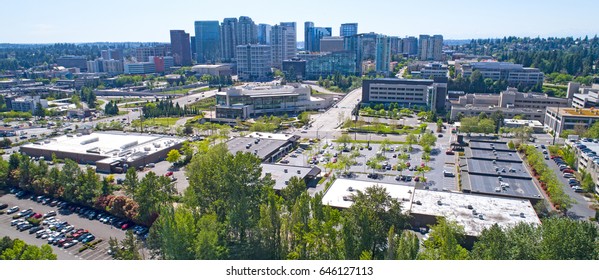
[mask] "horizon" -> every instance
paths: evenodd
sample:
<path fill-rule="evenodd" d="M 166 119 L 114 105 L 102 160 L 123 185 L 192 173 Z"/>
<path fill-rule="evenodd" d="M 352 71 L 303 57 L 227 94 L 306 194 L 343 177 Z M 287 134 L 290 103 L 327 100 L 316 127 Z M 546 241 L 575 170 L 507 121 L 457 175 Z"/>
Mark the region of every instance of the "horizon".
<path fill-rule="evenodd" d="M 573 17 L 582 7 L 586 10 L 599 9 L 599 2 L 573 0 L 566 3 L 557 0 L 543 1 L 525 1 L 507 0 L 490 8 L 482 7 L 480 2 L 473 0 L 460 0 L 449 3 L 439 0 L 432 0 L 425 5 L 418 3 L 399 1 L 390 3 L 384 0 L 371 0 L 368 6 L 357 0 L 337 1 L 320 2 L 312 0 L 303 1 L 301 5 L 264 0 L 254 1 L 251 5 L 239 0 L 232 0 L 224 10 L 219 3 L 187 3 L 181 0 L 174 0 L 165 5 L 157 0 L 139 1 L 125 1 L 108 0 L 90 10 L 91 0 L 74 3 L 63 0 L 49 2 L 42 2 L 31 5 L 30 1 L 12 1 L 4 4 L 5 10 L 12 11 L 0 19 L 0 25 L 12 27 L 0 29 L 0 40 L 6 44 L 35 44 L 121 42 L 170 42 L 169 30 L 183 30 L 194 37 L 194 22 L 202 20 L 222 20 L 227 17 L 249 16 L 256 24 L 263 23 L 273 25 L 282 22 L 296 22 L 298 43 L 303 41 L 303 22 L 310 21 L 320 27 L 332 27 L 334 37 L 338 35 L 340 23 L 358 22 L 358 33 L 374 32 L 385 35 L 403 37 L 424 34 L 441 34 L 447 40 L 496 39 L 510 36 L 535 38 L 592 37 L 597 35 L 592 17 Z M 567 16 L 567 21 L 555 20 Z"/>

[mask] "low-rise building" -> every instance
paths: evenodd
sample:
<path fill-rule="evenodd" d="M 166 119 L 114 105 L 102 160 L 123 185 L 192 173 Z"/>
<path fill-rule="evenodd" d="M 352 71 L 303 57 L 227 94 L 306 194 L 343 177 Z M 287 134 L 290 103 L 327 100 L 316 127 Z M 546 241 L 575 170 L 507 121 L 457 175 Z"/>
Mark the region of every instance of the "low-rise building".
<path fill-rule="evenodd" d="M 503 123 L 504 127 L 510 128 L 525 127 L 530 127 L 534 133 L 542 133 L 544 129 L 543 125 L 540 121 L 534 120 L 512 119 L 504 119 Z"/>
<path fill-rule="evenodd" d="M 37 108 L 39 104 L 44 108 L 48 108 L 48 104 L 47 100 L 39 98 L 41 96 L 21 96 L 19 97 L 11 98 L 8 103 L 11 110 L 22 112 L 29 112 L 33 113 Z"/>
<path fill-rule="evenodd" d="M 547 130 L 555 132 L 558 136 L 565 130 L 574 130 L 577 126 L 581 129 L 588 129 L 595 122 L 599 120 L 599 109 L 589 108 L 574 108 L 552 107 L 547 108 L 544 121 L 544 125 Z"/>
<path fill-rule="evenodd" d="M 544 80 L 544 75 L 538 68 L 530 68 L 524 67 L 520 64 L 515 64 L 507 62 L 471 62 L 467 63 L 456 63 L 456 74 L 468 79 L 474 71 L 479 71 L 484 79 L 490 79 L 494 81 L 504 80 L 507 81 L 510 86 L 527 85 L 535 85 L 542 84 Z"/>
<path fill-rule="evenodd" d="M 155 163 L 166 159 L 167 153 L 173 149 L 181 149 L 184 139 L 169 136 L 123 133 L 96 132 L 88 135 L 79 134 L 73 135 L 65 135 L 28 144 L 21 146 L 20 152 L 32 157 L 43 157 L 48 160 L 55 156 L 60 159 L 70 159 L 83 164 L 91 164 L 96 165 L 97 172 L 114 173 L 122 172 L 128 167 L 136 168 L 151 163 Z"/>
<path fill-rule="evenodd" d="M 367 104 L 374 103 L 389 104 L 396 103 L 401 107 L 422 107 L 429 108 L 436 111 L 444 110 L 447 91 L 447 84 L 444 82 L 438 84 L 435 80 L 419 79 L 406 79 L 384 78 L 382 79 L 364 80 L 362 84 L 362 103 Z"/>
<path fill-rule="evenodd" d="M 124 66 L 124 73 L 127 74 L 149 74 L 157 72 L 155 66 L 154 62 L 142 62 L 140 63 L 126 63 Z"/>
<path fill-rule="evenodd" d="M 196 73 L 196 75 L 200 76 L 204 75 L 219 76 L 228 76 L 232 75 L 233 71 L 231 65 L 229 64 L 217 64 L 213 65 L 196 65 L 192 67 L 192 71 Z"/>
<path fill-rule="evenodd" d="M 244 120 L 262 115 L 293 114 L 311 110 L 319 110 L 327 107 L 330 103 L 325 99 L 311 96 L 310 88 L 304 85 L 295 84 L 291 85 L 263 84 L 247 84 L 243 86 L 229 88 L 222 92 L 216 93 L 216 118 L 221 119 L 240 119 Z"/>
<path fill-rule="evenodd" d="M 518 92 L 516 88 L 508 88 L 499 94 L 466 94 L 459 97 L 457 101 L 451 99 L 451 119 L 456 121 L 459 115 L 468 116 L 477 116 L 483 112 L 488 115 L 496 111 L 501 111 L 505 118 L 513 118 L 519 115 L 524 119 L 535 120 L 542 122 L 545 120 L 545 111 L 547 107 L 555 107 L 560 106 L 567 107 L 569 103 L 568 99 L 563 98 L 551 97 L 545 94 L 527 93 Z"/>

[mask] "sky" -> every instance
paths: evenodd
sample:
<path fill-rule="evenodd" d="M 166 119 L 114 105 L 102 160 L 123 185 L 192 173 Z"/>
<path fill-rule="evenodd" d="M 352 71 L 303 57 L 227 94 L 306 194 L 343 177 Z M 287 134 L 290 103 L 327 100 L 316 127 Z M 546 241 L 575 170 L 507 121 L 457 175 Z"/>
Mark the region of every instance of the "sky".
<path fill-rule="evenodd" d="M 284 0 L 228 0 L 224 1 L 204 0 L 170 0 L 166 1 L 152 0 L 69 0 L 20 0 L 16 1 L 4 1 L 0 6 L 3 11 L 0 17 L 0 43 L 113 42 L 168 42 L 170 29 L 182 29 L 194 36 L 193 26 L 195 20 L 220 20 L 227 17 L 249 16 L 257 23 L 275 24 L 292 21 L 297 22 L 298 41 L 303 41 L 303 22 L 312 21 L 319 27 L 332 27 L 334 36 L 338 36 L 340 23 L 357 22 L 359 33 L 374 32 L 392 36 L 417 36 L 421 34 L 441 34 L 446 39 L 495 38 L 507 36 L 552 37 L 574 37 L 593 36 L 598 33 L 596 20 L 591 11 L 599 11 L 599 1 L 591 0 L 495 0 L 491 1 L 461 0 L 317 0 L 288 1 Z"/>

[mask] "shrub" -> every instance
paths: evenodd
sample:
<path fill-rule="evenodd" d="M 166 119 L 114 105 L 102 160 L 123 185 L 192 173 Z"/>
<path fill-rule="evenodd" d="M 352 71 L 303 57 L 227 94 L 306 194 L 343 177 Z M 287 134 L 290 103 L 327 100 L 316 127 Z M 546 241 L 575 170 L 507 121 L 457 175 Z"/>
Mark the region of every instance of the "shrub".
<path fill-rule="evenodd" d="M 30 218 L 28 218 L 27 221 L 33 225 L 35 226 L 39 226 L 41 221 L 40 219 Z"/>
<path fill-rule="evenodd" d="M 84 246 L 78 249 L 79 254 L 80 253 L 86 250 L 87 249 L 89 248 L 85 246 L 87 244 L 84 244 Z"/>

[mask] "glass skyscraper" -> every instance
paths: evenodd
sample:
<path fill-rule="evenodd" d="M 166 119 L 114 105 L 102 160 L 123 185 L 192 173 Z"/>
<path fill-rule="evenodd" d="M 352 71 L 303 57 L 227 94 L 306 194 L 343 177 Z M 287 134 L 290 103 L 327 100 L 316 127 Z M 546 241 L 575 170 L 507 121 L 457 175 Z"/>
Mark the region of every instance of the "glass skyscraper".
<path fill-rule="evenodd" d="M 346 24 L 341 24 L 340 31 L 340 36 L 352 36 L 357 34 L 358 32 L 358 23 L 344 23 Z"/>
<path fill-rule="evenodd" d="M 219 21 L 195 21 L 195 35 L 197 58 L 197 63 L 215 63 L 219 61 L 221 56 L 220 47 L 220 28 Z"/>

